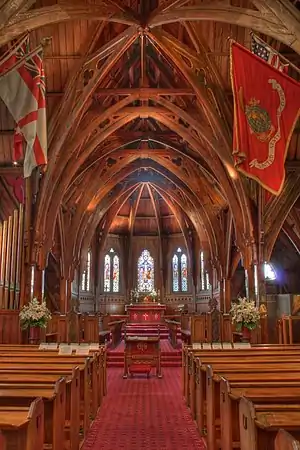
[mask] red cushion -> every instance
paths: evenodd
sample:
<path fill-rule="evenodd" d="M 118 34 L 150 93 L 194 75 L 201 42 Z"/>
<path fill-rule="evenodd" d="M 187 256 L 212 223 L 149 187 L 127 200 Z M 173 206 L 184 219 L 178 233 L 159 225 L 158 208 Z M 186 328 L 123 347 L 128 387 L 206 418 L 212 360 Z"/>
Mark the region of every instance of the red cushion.
<path fill-rule="evenodd" d="M 139 373 L 149 373 L 151 371 L 151 367 L 150 365 L 138 364 L 132 364 L 134 365 L 130 365 L 129 370 L 130 372 Z"/>

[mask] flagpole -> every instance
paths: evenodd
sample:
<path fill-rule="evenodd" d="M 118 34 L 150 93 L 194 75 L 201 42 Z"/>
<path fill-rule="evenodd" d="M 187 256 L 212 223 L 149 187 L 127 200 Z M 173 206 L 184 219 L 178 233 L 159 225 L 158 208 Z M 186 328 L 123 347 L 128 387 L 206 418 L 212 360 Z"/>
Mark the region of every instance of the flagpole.
<path fill-rule="evenodd" d="M 26 33 L 26 34 L 19 38 L 6 52 L 2 55 L 0 60 L 0 64 L 3 64 L 14 52 L 17 49 L 25 42 L 28 37 L 29 39 L 29 33 Z"/>
<path fill-rule="evenodd" d="M 50 43 L 51 39 L 52 38 L 45 38 L 41 44 L 33 50 L 32 51 L 28 53 L 22 58 L 14 65 L 7 70 L 7 71 L 0 74 L 0 79 L 4 77 L 8 74 L 14 70 L 16 70 L 24 64 L 30 57 L 35 55 L 36 54 L 41 50 L 42 50 Z"/>
<path fill-rule="evenodd" d="M 258 211 L 257 230 L 258 234 L 257 238 L 258 246 L 257 276 L 258 278 L 258 301 L 259 305 L 262 301 L 265 301 L 265 297 L 266 293 L 265 289 L 264 270 L 264 264 L 265 260 L 264 255 L 264 221 L 265 199 L 265 190 L 258 182 L 257 187 L 257 207 Z"/>
<path fill-rule="evenodd" d="M 250 35 L 255 37 L 261 44 L 266 45 L 266 46 L 271 48 L 271 49 L 278 57 L 284 61 L 296 71 L 300 74 L 300 69 L 280 53 L 277 51 L 266 42 L 258 36 L 252 31 L 250 31 Z"/>

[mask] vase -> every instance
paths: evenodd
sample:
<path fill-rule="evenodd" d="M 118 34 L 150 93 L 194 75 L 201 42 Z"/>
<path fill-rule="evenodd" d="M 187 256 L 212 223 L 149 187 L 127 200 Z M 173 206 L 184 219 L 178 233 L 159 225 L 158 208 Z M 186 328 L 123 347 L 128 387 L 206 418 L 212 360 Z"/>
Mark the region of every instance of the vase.
<path fill-rule="evenodd" d="M 29 332 L 29 344 L 37 345 L 40 344 L 41 336 L 41 328 L 39 327 L 30 327 Z"/>
<path fill-rule="evenodd" d="M 242 330 L 242 342 L 250 342 L 251 336 L 251 330 L 246 327 L 243 327 Z"/>

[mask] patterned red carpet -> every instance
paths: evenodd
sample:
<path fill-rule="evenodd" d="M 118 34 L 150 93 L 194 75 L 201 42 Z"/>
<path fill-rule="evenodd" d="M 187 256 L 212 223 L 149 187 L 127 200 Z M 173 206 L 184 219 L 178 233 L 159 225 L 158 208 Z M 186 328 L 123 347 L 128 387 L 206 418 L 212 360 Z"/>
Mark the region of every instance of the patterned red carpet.
<path fill-rule="evenodd" d="M 164 368 L 163 373 L 163 379 L 158 379 L 154 377 L 147 379 L 142 376 L 124 380 L 122 376 L 122 370 L 117 368 L 109 368 L 108 393 L 101 407 L 97 417 L 87 437 L 83 450 L 197 450 L 206 449 L 187 408 L 184 403 L 181 393 L 181 368 Z"/>

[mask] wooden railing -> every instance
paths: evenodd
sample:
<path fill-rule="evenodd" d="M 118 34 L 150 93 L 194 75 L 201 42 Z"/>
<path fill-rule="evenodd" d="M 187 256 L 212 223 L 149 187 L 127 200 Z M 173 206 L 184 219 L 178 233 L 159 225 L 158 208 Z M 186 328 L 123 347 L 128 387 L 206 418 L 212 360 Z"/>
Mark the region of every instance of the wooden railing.
<path fill-rule="evenodd" d="M 215 312 L 196 315 L 187 314 L 181 316 L 181 328 L 183 340 L 191 344 L 193 343 L 212 342 L 233 342 L 235 329 L 231 322 L 231 318 L 229 314 L 223 314 L 218 311 L 213 311 Z M 266 331 L 267 325 L 267 318 L 261 318 L 260 326 L 251 332 L 251 343 L 255 344 L 260 343 L 267 343 L 267 335 Z"/>
<path fill-rule="evenodd" d="M 277 324 L 278 336 L 278 342 L 285 344 L 292 344 L 300 342 L 300 316 L 284 316 L 278 320 Z"/>

